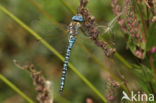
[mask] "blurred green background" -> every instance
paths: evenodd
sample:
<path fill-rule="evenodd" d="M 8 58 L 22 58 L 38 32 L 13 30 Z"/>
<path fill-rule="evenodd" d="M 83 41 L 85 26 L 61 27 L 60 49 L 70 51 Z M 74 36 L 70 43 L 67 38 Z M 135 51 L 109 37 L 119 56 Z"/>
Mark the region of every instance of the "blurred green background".
<path fill-rule="evenodd" d="M 60 83 L 61 73 L 63 62 L 59 59 L 37 40 L 18 24 L 5 14 L 0 11 L 0 73 L 2 74 L 18 87 L 21 90 L 27 95 L 35 101 L 36 101 L 36 92 L 34 89 L 31 77 L 28 72 L 19 69 L 13 63 L 13 59 L 17 60 L 19 64 L 34 64 L 36 69 L 43 72 L 46 79 L 51 81 L 51 91 L 54 96 L 54 103 L 86 103 L 86 98 L 88 97 L 92 99 L 96 103 L 102 103 L 101 99 L 73 72 L 69 69 L 63 95 L 62 97 L 58 96 L 59 89 Z M 121 88 L 112 87 L 111 83 L 114 82 L 110 76 L 103 68 L 99 63 L 107 67 L 111 72 L 116 74 L 120 78 L 125 75 L 128 82 L 129 88 L 138 89 L 137 85 L 137 80 L 135 76 L 118 61 L 115 57 L 109 58 L 106 57 L 101 49 L 94 44 L 87 36 L 84 36 L 82 32 L 79 32 L 78 38 L 76 43 L 73 48 L 70 61 L 102 94 L 106 97 L 110 97 L 112 94 L 113 98 L 110 103 L 120 103 L 120 100 L 122 92 Z M 0 4 L 7 8 L 11 12 L 22 21 L 36 32 L 42 37 L 60 53 L 65 57 L 66 50 L 68 43 L 68 36 L 57 25 L 43 14 L 32 2 L 32 0 L 0 0 Z M 58 22 L 65 31 L 66 33 L 69 24 L 73 15 L 68 8 L 64 6 L 61 0 L 35 0 L 35 2 Z M 100 28 L 101 33 L 105 40 L 109 42 L 112 46 L 117 48 L 117 51 L 131 63 L 137 62 L 137 59 L 126 49 L 126 45 L 123 33 L 119 27 L 115 22 L 114 26 L 110 32 L 104 34 L 104 28 Z M 97 25 L 102 26 L 100 25 L 107 26 L 109 22 L 115 18 L 109 0 L 90 0 L 88 6 L 90 13 L 96 17 Z M 15 103 L 26 103 L 26 101 L 4 83 L 0 80 L 0 103 Z M 79 4 L 79 0 L 65 0 L 70 7 L 75 11 L 76 11 Z M 82 44 L 84 46 L 79 46 L 78 42 Z M 92 58 L 94 56 L 98 61 Z M 85 46 L 86 49 L 82 49 Z"/>

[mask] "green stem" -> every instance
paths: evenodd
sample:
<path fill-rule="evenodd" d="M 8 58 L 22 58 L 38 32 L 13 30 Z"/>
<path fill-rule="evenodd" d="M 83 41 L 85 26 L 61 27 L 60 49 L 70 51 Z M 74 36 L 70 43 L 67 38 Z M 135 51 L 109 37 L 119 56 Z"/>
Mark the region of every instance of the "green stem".
<path fill-rule="evenodd" d="M 114 55 L 118 60 L 124 64 L 127 68 L 132 69 L 132 66 L 119 54 L 116 50 L 116 53 Z M 99 40 L 100 39 L 104 41 L 106 41 L 101 37 L 103 36 L 99 36 Z M 110 47 L 111 47 L 109 44 L 107 45 Z"/>
<path fill-rule="evenodd" d="M 122 62 L 124 65 L 130 69 L 132 69 L 132 66 L 120 55 L 117 51 L 114 55 L 116 56 L 118 60 Z"/>
<path fill-rule="evenodd" d="M 94 55 L 89 51 L 82 45 L 80 45 L 83 50 L 87 52 L 87 54 L 91 56 L 94 61 L 103 69 L 108 73 L 110 74 L 108 75 L 110 75 L 112 79 L 116 80 L 124 90 L 128 92 L 128 90 L 126 86 L 127 85 L 124 85 L 120 79 L 119 80 L 119 76 L 118 78 L 114 73 L 111 72 L 109 68 L 108 68 L 98 59 L 97 59 L 95 55 Z"/>
<path fill-rule="evenodd" d="M 16 17 L 10 12 L 1 5 L 0 6 L 0 10 L 2 11 L 10 17 L 25 29 L 33 36 L 38 40 L 46 47 L 53 53 L 61 60 L 64 61 L 64 57 L 54 48 L 47 42 L 35 32 L 30 28 L 26 25 L 20 20 Z M 94 93 L 95 91 L 95 95 L 96 94 L 102 99 L 104 103 L 106 103 L 106 98 L 92 85 L 79 71 L 70 63 L 69 62 L 69 66 L 75 74 L 79 76 L 86 84 L 86 86 L 87 84 L 89 88 L 90 87 L 93 91 Z"/>
<path fill-rule="evenodd" d="M 29 0 L 40 12 L 44 15 L 53 23 L 62 31 L 64 32 L 62 33 L 66 33 L 66 29 L 65 31 L 61 24 L 59 24 L 59 22 L 52 16 L 38 5 L 37 2 L 36 2 L 33 0 Z"/>
<path fill-rule="evenodd" d="M 72 15 L 76 14 L 76 11 L 71 8 L 64 0 L 60 0 L 63 4 L 72 14 Z"/>
<path fill-rule="evenodd" d="M 0 80 L 1 80 L 5 83 L 11 88 L 15 91 L 21 96 L 28 102 L 31 103 L 36 103 L 27 96 L 20 90 L 12 83 L 6 78 L 2 75 L 0 73 Z"/>

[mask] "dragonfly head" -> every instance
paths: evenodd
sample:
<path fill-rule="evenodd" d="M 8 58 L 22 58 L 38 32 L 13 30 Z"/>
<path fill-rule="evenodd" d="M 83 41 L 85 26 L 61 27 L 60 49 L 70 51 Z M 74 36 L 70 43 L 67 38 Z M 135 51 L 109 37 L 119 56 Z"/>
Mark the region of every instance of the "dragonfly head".
<path fill-rule="evenodd" d="M 80 15 L 75 15 L 77 16 L 73 16 L 72 19 L 73 21 L 82 22 L 83 22 L 83 17 Z"/>

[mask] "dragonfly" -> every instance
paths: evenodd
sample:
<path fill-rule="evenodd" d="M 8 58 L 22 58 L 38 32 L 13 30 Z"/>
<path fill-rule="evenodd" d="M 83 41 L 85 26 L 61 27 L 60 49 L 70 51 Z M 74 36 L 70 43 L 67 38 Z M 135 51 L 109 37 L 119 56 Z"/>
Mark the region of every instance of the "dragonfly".
<path fill-rule="evenodd" d="M 72 17 L 72 21 L 69 26 L 69 40 L 67 49 L 65 59 L 63 66 L 62 72 L 61 83 L 59 93 L 61 96 L 64 88 L 65 83 L 66 75 L 68 68 L 68 63 L 70 58 L 71 50 L 76 40 L 76 36 L 78 35 L 78 29 L 80 28 L 81 24 L 82 21 L 83 23 L 83 17 L 79 14 L 76 15 Z"/>

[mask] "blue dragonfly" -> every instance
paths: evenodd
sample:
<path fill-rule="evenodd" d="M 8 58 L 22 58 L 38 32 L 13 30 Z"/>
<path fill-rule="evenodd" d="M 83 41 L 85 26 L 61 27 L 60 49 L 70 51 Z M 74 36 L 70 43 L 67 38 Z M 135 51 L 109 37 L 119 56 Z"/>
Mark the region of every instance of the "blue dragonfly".
<path fill-rule="evenodd" d="M 80 22 L 83 22 L 83 17 L 81 15 L 77 15 L 72 17 L 72 21 L 69 26 L 69 35 L 70 33 L 69 39 L 69 43 L 66 54 L 65 59 L 63 66 L 62 72 L 61 83 L 59 94 L 61 95 L 63 91 L 65 82 L 66 74 L 66 73 L 68 69 L 68 64 L 71 52 L 71 50 L 75 42 L 76 38 L 76 37 L 78 34 L 78 30 L 81 25 L 80 26 Z"/>

